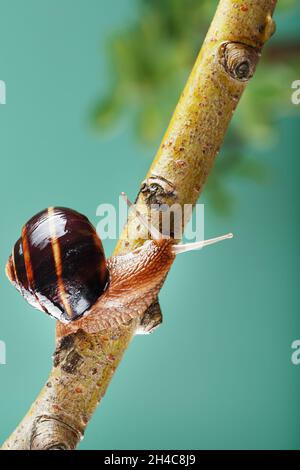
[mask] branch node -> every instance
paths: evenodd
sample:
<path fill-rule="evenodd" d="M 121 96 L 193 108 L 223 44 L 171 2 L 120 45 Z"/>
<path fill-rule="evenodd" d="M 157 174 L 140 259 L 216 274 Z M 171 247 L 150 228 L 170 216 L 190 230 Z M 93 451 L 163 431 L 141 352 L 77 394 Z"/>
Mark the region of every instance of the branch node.
<path fill-rule="evenodd" d="M 276 30 L 276 24 L 271 15 L 270 13 L 266 18 L 266 22 L 259 27 L 259 31 L 262 36 L 262 40 L 263 44 L 269 40 L 272 37 Z"/>
<path fill-rule="evenodd" d="M 30 441 L 30 450 L 73 450 L 82 437 L 82 432 L 74 428 L 68 424 L 55 417 L 48 415 L 41 415 L 34 421 Z"/>
<path fill-rule="evenodd" d="M 140 325 L 136 330 L 136 334 L 141 335 L 149 334 L 152 333 L 159 327 L 163 320 L 162 314 L 158 300 L 156 300 L 146 311 L 144 315 L 141 320 Z"/>
<path fill-rule="evenodd" d="M 53 358 L 53 363 L 54 367 L 58 367 L 60 365 L 63 370 L 68 373 L 74 374 L 79 367 L 83 361 L 83 357 L 76 351 L 75 346 L 76 346 L 75 339 L 75 334 L 69 335 L 62 338 L 57 347 L 54 353 Z"/>
<path fill-rule="evenodd" d="M 165 204 L 169 201 L 173 203 L 177 196 L 174 184 L 162 176 L 158 176 L 153 174 L 142 182 L 140 192 L 144 195 L 146 204 L 149 205 L 160 205 Z"/>
<path fill-rule="evenodd" d="M 219 59 L 221 64 L 224 68 L 227 73 L 234 79 L 243 82 L 247 82 L 254 75 L 256 68 L 258 62 L 260 57 L 260 51 L 248 45 L 238 42 L 223 42 L 220 47 L 219 52 Z"/>

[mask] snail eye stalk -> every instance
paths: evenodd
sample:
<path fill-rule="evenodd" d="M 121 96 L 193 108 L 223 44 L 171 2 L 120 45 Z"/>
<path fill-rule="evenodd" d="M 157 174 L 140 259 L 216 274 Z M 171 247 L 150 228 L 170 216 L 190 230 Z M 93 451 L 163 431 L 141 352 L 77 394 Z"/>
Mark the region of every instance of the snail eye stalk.
<path fill-rule="evenodd" d="M 206 246 L 214 244 L 224 240 L 233 238 L 233 234 L 232 233 L 228 233 L 228 234 L 218 237 L 207 240 L 197 242 L 188 244 L 183 244 L 173 245 L 172 249 L 174 254 L 178 254 L 200 249 Z"/>
<path fill-rule="evenodd" d="M 200 249 L 206 246 L 214 244 L 224 240 L 233 238 L 233 233 L 228 233 L 228 234 L 218 237 L 207 240 L 197 242 L 188 244 L 176 244 L 172 246 L 172 250 L 174 254 L 184 253 L 189 251 L 196 250 Z M 154 226 L 150 224 L 147 220 L 136 208 L 134 204 L 130 201 L 125 192 L 122 192 L 121 195 L 130 209 L 132 209 L 138 219 L 144 226 L 148 230 L 153 240 L 159 240 L 163 238 L 163 235 Z"/>

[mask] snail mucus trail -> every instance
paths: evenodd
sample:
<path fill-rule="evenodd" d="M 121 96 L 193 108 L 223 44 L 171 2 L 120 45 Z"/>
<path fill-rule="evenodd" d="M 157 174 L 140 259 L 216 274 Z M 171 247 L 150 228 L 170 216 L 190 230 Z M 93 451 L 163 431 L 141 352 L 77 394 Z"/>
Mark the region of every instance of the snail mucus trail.
<path fill-rule="evenodd" d="M 232 237 L 230 234 L 204 241 L 187 244 L 176 244 L 173 239 L 165 237 L 141 215 L 123 192 L 122 194 L 129 207 L 135 211 L 135 215 L 147 229 L 151 237 L 139 248 L 127 254 L 105 258 L 103 247 L 94 227 L 84 215 L 70 209 L 55 207 L 51 207 L 37 214 L 26 223 L 22 230 L 21 236 L 14 246 L 6 267 L 6 274 L 11 282 L 26 300 L 33 306 L 58 320 L 57 332 L 58 336 L 65 336 L 81 329 L 91 334 L 126 323 L 133 319 L 141 319 L 139 333 L 148 333 L 162 321 L 158 300 L 158 294 L 176 255 L 207 246 Z M 147 321 L 143 316 L 149 307 L 148 316 Z"/>

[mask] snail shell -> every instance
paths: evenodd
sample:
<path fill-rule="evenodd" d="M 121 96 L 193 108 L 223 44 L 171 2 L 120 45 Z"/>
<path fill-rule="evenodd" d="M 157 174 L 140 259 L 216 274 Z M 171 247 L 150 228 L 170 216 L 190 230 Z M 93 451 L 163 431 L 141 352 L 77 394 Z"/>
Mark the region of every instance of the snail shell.
<path fill-rule="evenodd" d="M 106 289 L 109 278 L 109 273 L 102 244 L 93 226 L 85 216 L 71 209 L 55 207 L 50 207 L 31 218 L 23 227 L 21 236 L 14 246 L 6 267 L 6 273 L 11 282 L 31 305 L 65 323 L 72 321 L 83 315 L 95 302 Z"/>

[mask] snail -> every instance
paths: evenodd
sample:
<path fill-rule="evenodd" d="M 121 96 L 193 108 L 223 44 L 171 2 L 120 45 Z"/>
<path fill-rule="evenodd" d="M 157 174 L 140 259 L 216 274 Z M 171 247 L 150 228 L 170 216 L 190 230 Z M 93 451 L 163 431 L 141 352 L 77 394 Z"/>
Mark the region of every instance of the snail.
<path fill-rule="evenodd" d="M 187 244 L 177 244 L 174 239 L 164 237 L 155 227 L 151 225 L 129 200 L 126 195 L 122 193 L 128 205 L 142 224 L 146 227 L 151 237 L 142 246 L 127 254 L 105 258 L 103 247 L 94 227 L 85 216 L 71 209 L 51 207 L 32 217 L 23 227 L 21 236 L 14 246 L 6 267 L 6 274 L 11 282 L 26 300 L 33 306 L 58 320 L 57 331 L 58 337 L 68 335 L 81 329 L 91 334 L 126 323 L 135 318 L 141 320 L 140 333 L 149 333 L 161 322 L 161 313 L 157 297 L 169 270 L 177 254 L 200 248 L 232 237 L 232 233 L 209 240 Z"/>

